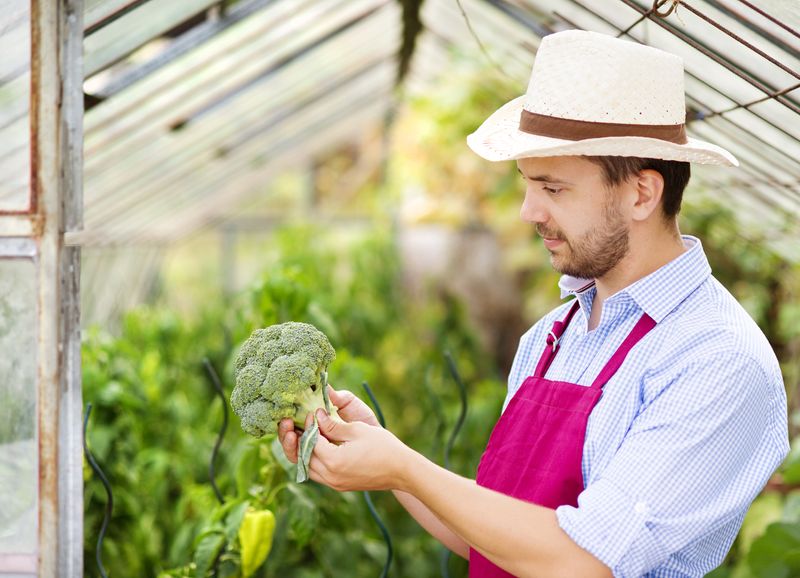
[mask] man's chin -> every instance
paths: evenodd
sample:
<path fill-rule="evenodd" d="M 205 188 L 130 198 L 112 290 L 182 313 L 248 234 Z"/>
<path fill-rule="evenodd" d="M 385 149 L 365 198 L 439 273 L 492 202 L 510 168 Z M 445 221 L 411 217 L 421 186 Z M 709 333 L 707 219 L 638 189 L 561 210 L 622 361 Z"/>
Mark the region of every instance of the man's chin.
<path fill-rule="evenodd" d="M 593 276 L 587 276 L 586 271 L 578 270 L 573 267 L 562 257 L 551 254 L 550 259 L 551 265 L 556 272 L 562 275 L 583 279 L 590 279 L 595 277 Z"/>
<path fill-rule="evenodd" d="M 550 254 L 550 262 L 553 269 L 558 273 L 564 275 L 570 275 L 569 268 L 568 264 L 564 263 L 563 257 L 557 255 L 552 252 Z"/>

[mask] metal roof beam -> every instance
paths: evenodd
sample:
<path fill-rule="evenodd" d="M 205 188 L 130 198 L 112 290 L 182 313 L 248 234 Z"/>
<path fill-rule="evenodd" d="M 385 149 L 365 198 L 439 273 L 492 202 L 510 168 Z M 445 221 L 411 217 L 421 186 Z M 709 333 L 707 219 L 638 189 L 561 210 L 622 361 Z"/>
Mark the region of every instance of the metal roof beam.
<path fill-rule="evenodd" d="M 151 0 L 137 6 L 122 17 L 91 35 L 84 38 L 85 55 L 84 60 L 84 77 L 88 78 L 122 60 L 138 49 L 159 36 L 203 12 L 220 0 L 182 0 L 178 2 L 171 0 Z"/>
<path fill-rule="evenodd" d="M 193 28 L 174 40 L 167 50 L 150 60 L 132 69 L 106 85 L 103 89 L 93 93 L 95 97 L 104 100 L 109 98 L 196 48 L 227 29 L 278 0 L 247 0 L 237 4 L 218 20 L 205 22 Z"/>
<path fill-rule="evenodd" d="M 230 101 L 238 95 L 268 80 L 280 69 L 314 50 L 323 44 L 349 30 L 362 21 L 382 9 L 386 3 L 373 6 L 355 15 L 332 30 L 327 32 L 309 44 L 303 46 L 291 53 L 281 58 L 255 77 L 231 89 L 178 123 L 175 128 L 181 127 L 202 117 Z"/>
<path fill-rule="evenodd" d="M 800 59 L 800 51 L 789 45 L 767 29 L 757 24 L 743 15 L 743 14 L 725 5 L 717 0 L 704 0 L 708 5 L 729 17 L 734 19 L 753 32 L 796 58 Z"/>
<path fill-rule="evenodd" d="M 540 38 L 550 34 L 554 31 L 543 25 L 537 20 L 531 17 L 518 7 L 505 0 L 481 0 L 492 6 L 532 31 Z"/>
<path fill-rule="evenodd" d="M 84 31 L 84 37 L 88 36 L 100 29 L 112 23 L 150 0 L 129 0 L 113 2 L 107 0 L 91 10 L 89 10 L 85 16 Z"/>

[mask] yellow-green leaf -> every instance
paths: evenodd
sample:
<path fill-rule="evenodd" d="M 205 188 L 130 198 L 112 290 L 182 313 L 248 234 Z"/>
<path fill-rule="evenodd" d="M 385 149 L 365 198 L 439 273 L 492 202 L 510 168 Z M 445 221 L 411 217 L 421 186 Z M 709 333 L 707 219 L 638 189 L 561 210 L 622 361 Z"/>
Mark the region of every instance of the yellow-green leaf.
<path fill-rule="evenodd" d="M 271 549 L 276 521 L 273 513 L 268 510 L 255 510 L 251 508 L 245 514 L 238 535 L 240 545 L 242 574 L 243 578 L 250 577 L 264 563 Z"/>

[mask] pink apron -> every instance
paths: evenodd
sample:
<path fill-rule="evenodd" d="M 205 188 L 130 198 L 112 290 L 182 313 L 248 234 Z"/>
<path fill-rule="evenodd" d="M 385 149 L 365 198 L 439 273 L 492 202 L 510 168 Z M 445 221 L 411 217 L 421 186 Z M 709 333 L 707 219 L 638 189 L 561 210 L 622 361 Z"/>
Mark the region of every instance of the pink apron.
<path fill-rule="evenodd" d="M 493 430 L 477 470 L 477 484 L 516 498 L 554 509 L 562 504 L 576 506 L 578 496 L 584 489 L 581 465 L 588 417 L 602 395 L 602 388 L 616 372 L 633 346 L 655 326 L 655 322 L 645 313 L 590 386 L 545 379 L 546 372 L 559 348 L 559 341 L 570 321 L 580 306 L 576 299 L 563 321 L 556 321 L 547 338 L 547 344 L 532 376 L 527 377 L 508 405 Z M 474 550 L 470 549 L 469 578 L 513 578 L 512 574 L 503 570 Z"/>

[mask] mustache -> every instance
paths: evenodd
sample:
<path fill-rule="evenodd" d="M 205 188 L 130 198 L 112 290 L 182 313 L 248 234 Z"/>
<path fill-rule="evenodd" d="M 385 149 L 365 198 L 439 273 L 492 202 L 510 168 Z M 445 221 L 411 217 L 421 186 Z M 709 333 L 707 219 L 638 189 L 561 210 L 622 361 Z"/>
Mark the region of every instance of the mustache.
<path fill-rule="evenodd" d="M 560 231 L 554 230 L 550 230 L 546 228 L 540 224 L 536 224 L 535 228 L 538 235 L 544 238 L 551 239 L 555 239 L 563 241 L 566 241 L 566 239 Z"/>

